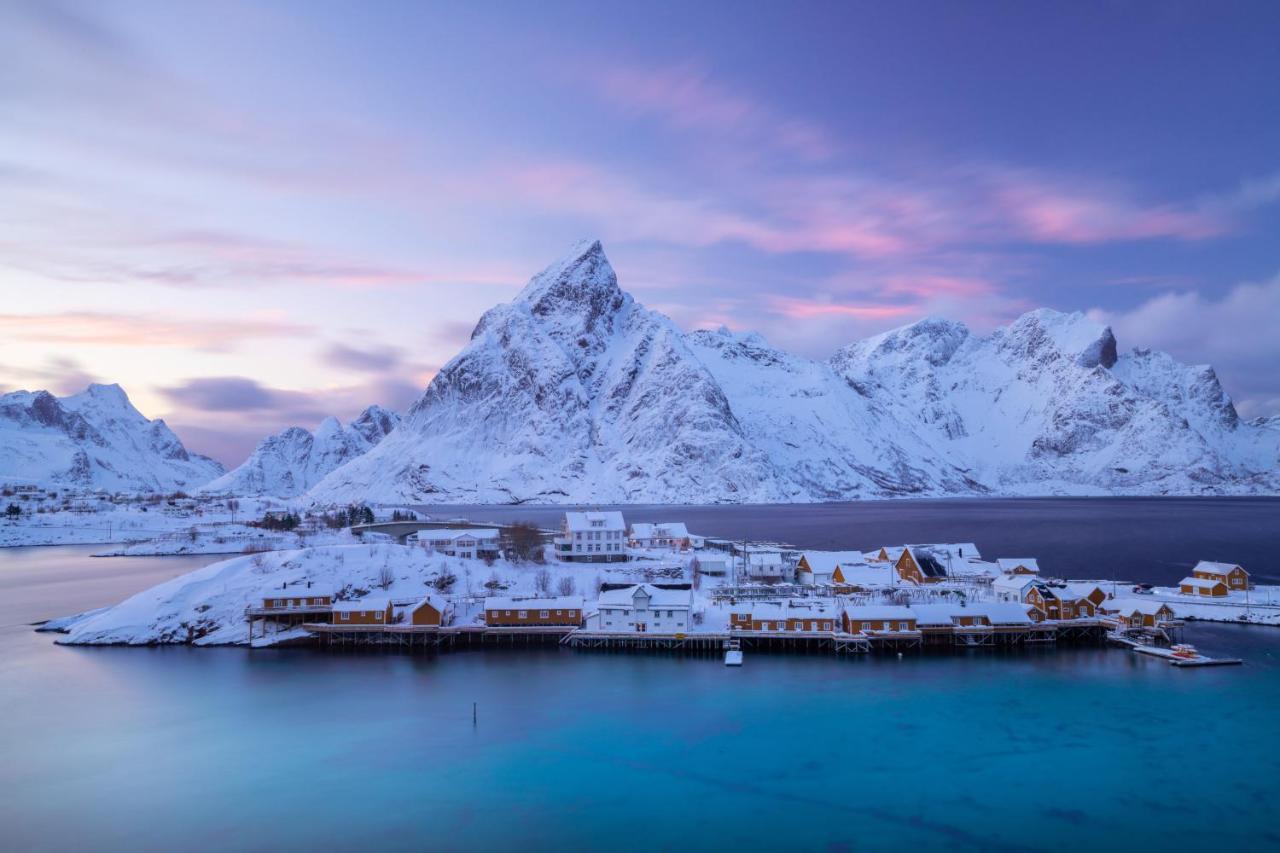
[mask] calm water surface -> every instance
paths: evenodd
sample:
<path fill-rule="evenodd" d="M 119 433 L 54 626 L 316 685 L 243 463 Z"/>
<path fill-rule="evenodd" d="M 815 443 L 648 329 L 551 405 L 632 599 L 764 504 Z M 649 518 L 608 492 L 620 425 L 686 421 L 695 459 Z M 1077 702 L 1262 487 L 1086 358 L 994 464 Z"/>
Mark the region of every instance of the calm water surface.
<path fill-rule="evenodd" d="M 986 850 L 1278 848 L 1280 797 L 1280 629 L 1198 625 L 1188 633 L 1202 649 L 1243 655 L 1245 667 L 1186 671 L 1114 649 L 845 660 L 751 654 L 740 671 L 706 659 L 533 650 L 440 655 L 324 655 L 308 650 L 62 648 L 24 623 L 108 602 L 216 557 L 88 560 L 88 548 L 0 549 L 0 832 L 12 850 L 165 850 L 185 848 L 329 849 L 663 849 Z M 1238 547 L 1275 545 L 1273 505 L 1263 504 Z M 1178 525 L 1183 546 L 1204 548 L 1221 533 L 1201 525 Z M 982 542 L 1008 533 L 970 528 L 967 538 Z M 1129 521 L 1133 531 L 1151 522 L 1145 511 Z M 1044 547 L 1025 552 L 1058 557 Z"/>

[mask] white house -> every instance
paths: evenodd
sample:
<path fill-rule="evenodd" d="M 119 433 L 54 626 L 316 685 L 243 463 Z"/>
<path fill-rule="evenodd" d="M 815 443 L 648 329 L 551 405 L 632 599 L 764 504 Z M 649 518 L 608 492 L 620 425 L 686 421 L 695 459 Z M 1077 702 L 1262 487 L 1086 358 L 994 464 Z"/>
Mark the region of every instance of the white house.
<path fill-rule="evenodd" d="M 765 581 L 780 581 L 785 577 L 788 571 L 782 552 L 778 550 L 748 546 L 744 554 L 745 560 L 744 572 L 746 579 Z"/>
<path fill-rule="evenodd" d="M 601 592 L 598 601 L 598 629 L 602 631 L 623 632 L 643 632 L 667 634 L 688 632 L 692 602 L 692 591 L 687 589 L 663 589 L 650 584 L 641 584 L 633 586 Z"/>
<path fill-rule="evenodd" d="M 620 511 L 572 511 L 565 513 L 561 533 L 555 539 L 555 552 L 558 558 L 565 561 L 602 562 L 625 561 L 627 557 L 626 550 L 626 524 Z"/>
<path fill-rule="evenodd" d="M 723 577 L 727 575 L 730 569 L 728 557 L 720 556 L 712 556 L 703 554 L 693 558 L 697 566 L 697 571 L 701 574 L 716 577 Z"/>
<path fill-rule="evenodd" d="M 482 528 L 438 528 L 420 530 L 406 537 L 407 541 L 446 555 L 470 559 L 500 556 L 499 533 L 498 529 Z"/>
<path fill-rule="evenodd" d="M 1037 583 L 1038 579 L 1036 575 L 1020 574 L 1007 574 L 996 578 L 992 583 L 992 589 L 998 601 L 1020 603 L 1027 601 L 1027 592 Z"/>
<path fill-rule="evenodd" d="M 691 546 L 691 537 L 684 523 L 669 522 L 667 523 L 632 523 L 630 531 L 629 540 L 631 547 L 644 548 L 668 548 L 684 550 Z"/>

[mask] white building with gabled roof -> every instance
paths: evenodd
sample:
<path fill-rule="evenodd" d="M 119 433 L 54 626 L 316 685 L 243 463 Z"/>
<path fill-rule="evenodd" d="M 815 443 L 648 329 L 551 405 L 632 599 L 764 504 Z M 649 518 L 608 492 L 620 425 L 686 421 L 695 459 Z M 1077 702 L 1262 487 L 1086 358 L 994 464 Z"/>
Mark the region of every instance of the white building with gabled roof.
<path fill-rule="evenodd" d="M 499 531 L 494 528 L 431 528 L 417 531 L 406 537 L 406 542 L 418 545 L 446 555 L 468 559 L 500 556 Z"/>
<path fill-rule="evenodd" d="M 560 560 L 582 562 L 610 562 L 627 560 L 627 527 L 621 511 L 570 511 L 565 513 L 560 534 L 554 540 L 556 555 Z"/>
<path fill-rule="evenodd" d="M 597 604 L 597 630 L 609 632 L 632 632 L 671 634 L 688 632 L 693 600 L 692 589 L 668 589 L 649 584 L 640 584 L 601 592 Z"/>
<path fill-rule="evenodd" d="M 665 522 L 663 523 L 633 523 L 630 528 L 629 543 L 634 548 L 674 548 L 684 550 L 691 546 L 691 537 L 686 525 L 680 522 Z"/>
<path fill-rule="evenodd" d="M 1020 603 L 1027 601 L 1027 594 L 1038 581 L 1037 576 L 1024 574 L 1005 574 L 995 579 L 992 583 L 992 589 L 997 601 Z"/>

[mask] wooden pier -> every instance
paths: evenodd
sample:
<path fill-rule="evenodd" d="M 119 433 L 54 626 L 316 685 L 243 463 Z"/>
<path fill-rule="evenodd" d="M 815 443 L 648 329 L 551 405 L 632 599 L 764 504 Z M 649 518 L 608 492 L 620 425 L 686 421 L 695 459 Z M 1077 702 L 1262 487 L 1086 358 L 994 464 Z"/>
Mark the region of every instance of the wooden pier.
<path fill-rule="evenodd" d="M 1114 625 L 1103 619 L 1087 619 L 1000 626 L 927 626 L 912 631 L 878 631 L 862 633 L 736 630 L 663 634 L 647 632 L 611 632 L 562 626 L 491 627 L 478 625 L 436 627 L 398 623 L 355 625 L 308 620 L 329 612 L 322 608 L 300 608 L 290 611 L 248 612 L 253 647 L 263 647 L 252 635 L 255 621 L 263 621 L 262 639 L 270 639 L 266 626 L 273 623 L 276 634 L 301 626 L 310 639 L 325 649 L 372 648 L 433 651 L 459 647 L 558 645 L 580 650 L 667 652 L 698 655 L 721 653 L 729 641 L 736 641 L 743 651 L 851 655 L 988 648 L 1002 648 L 1049 644 L 1105 644 Z M 1170 637 L 1160 630 L 1162 640 Z"/>

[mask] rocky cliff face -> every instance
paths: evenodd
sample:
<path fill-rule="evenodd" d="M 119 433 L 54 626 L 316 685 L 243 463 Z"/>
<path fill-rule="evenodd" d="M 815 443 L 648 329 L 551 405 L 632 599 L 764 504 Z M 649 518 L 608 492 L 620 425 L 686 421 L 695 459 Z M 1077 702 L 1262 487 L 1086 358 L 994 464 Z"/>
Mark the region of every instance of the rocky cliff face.
<path fill-rule="evenodd" d="M 384 439 L 399 423 L 399 415 L 377 406 L 371 406 L 345 427 L 335 418 L 326 418 L 313 433 L 299 427 L 291 427 L 262 441 L 246 462 L 205 486 L 203 492 L 226 492 L 242 495 L 267 495 L 279 497 L 295 497 L 316 485 L 324 476 L 370 450 Z"/>
<path fill-rule="evenodd" d="M 45 391 L 18 391 L 0 396 L 0 482 L 13 483 L 27 482 L 114 491 L 169 491 L 194 488 L 221 474 L 224 468 L 214 460 L 189 452 L 162 420 L 149 420 L 136 410 L 118 385 L 93 385 L 83 392 L 60 399 Z"/>
<path fill-rule="evenodd" d="M 643 308 L 621 289 L 599 243 L 585 243 L 532 279 L 517 298 L 484 314 L 465 349 L 440 371 L 399 428 L 375 448 L 324 477 L 308 494 L 317 501 L 537 502 L 753 502 L 833 500 L 908 495 L 991 494 L 1273 492 L 1279 488 L 1277 430 L 1241 422 L 1210 368 L 1181 366 L 1165 355 L 1137 351 L 1121 355 L 1111 331 L 1077 315 L 1039 309 L 985 338 L 952 321 L 928 319 L 845 347 L 824 363 L 774 350 L 758 336 L 716 332 L 681 333 L 666 317 Z"/>

